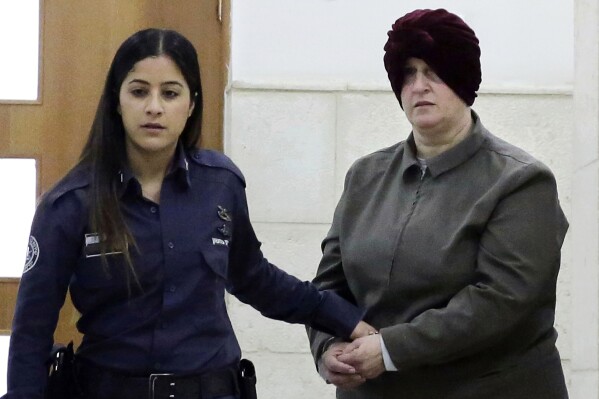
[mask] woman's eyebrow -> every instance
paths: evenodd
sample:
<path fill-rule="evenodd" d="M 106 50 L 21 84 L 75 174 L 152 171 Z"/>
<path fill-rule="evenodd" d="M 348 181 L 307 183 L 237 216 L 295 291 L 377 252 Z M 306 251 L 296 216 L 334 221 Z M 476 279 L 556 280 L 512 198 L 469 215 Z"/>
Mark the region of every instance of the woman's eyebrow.
<path fill-rule="evenodd" d="M 167 81 L 160 84 L 163 85 L 177 85 L 183 87 L 183 84 L 181 82 L 177 81 Z"/>
<path fill-rule="evenodd" d="M 137 83 L 148 85 L 149 85 L 149 82 L 146 81 L 141 79 L 133 79 L 129 81 L 128 84 Z"/>
<path fill-rule="evenodd" d="M 137 83 L 141 84 L 150 85 L 150 83 L 149 82 L 142 79 L 132 79 L 132 80 L 127 83 L 130 84 Z M 167 81 L 161 83 L 161 86 L 168 85 L 177 85 L 183 87 L 183 85 L 181 82 L 177 81 Z"/>

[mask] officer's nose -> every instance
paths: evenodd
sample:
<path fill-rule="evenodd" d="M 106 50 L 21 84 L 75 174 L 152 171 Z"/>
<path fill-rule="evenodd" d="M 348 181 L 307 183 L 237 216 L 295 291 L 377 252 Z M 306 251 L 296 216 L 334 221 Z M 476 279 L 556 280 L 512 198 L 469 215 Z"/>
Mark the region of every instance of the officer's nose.
<path fill-rule="evenodd" d="M 159 94 L 151 94 L 148 98 L 148 102 L 146 106 L 146 113 L 150 115 L 159 115 L 163 113 L 164 111 L 162 100 Z"/>

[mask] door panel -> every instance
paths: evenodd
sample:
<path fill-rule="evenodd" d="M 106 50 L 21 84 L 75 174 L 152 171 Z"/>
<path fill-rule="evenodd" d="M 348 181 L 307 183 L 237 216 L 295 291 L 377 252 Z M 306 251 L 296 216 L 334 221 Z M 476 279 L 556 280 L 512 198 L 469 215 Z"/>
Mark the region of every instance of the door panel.
<path fill-rule="evenodd" d="M 13 312 L 14 304 L 16 297 L 18 286 L 18 279 L 10 279 L 0 278 L 0 298 L 2 301 L 2 306 L 0 306 L 0 320 L 11 320 Z M 3 324 L 0 328 L 0 334 L 7 334 L 11 331 L 9 330 L 10 324 Z"/>
<path fill-rule="evenodd" d="M 160 27 L 178 30 L 191 40 L 198 50 L 202 72 L 204 107 L 201 147 L 222 150 L 223 108 L 229 47 L 229 14 L 224 15 L 222 21 L 218 19 L 219 0 L 188 0 L 168 1 L 142 0 L 97 0 L 91 1 L 69 0 L 43 0 L 41 104 L 0 104 L 0 157 L 17 156 L 34 157 L 39 160 L 39 194 L 44 193 L 75 164 L 88 133 L 111 60 L 119 44 L 135 31 L 149 27 Z M 0 332 L 9 331 L 13 313 L 18 279 L 0 279 Z M 69 299 L 63 307 L 55 336 L 56 342 L 81 341 L 73 326 L 78 316 Z M 228 0 L 223 2 L 223 9 L 229 11 Z"/>

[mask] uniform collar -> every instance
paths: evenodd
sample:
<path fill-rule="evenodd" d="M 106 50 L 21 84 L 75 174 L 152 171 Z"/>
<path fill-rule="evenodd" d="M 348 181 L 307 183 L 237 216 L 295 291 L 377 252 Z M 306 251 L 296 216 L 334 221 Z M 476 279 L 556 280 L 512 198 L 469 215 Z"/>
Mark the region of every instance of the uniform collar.
<path fill-rule="evenodd" d="M 485 129 L 476 113 L 472 109 L 471 112 L 473 123 L 470 132 L 461 142 L 448 150 L 436 156 L 426 160 L 428 171 L 434 177 L 440 175 L 456 167 L 471 158 L 480 148 L 485 140 Z M 418 161 L 416 157 L 416 146 L 412 132 L 406 142 L 404 156 L 402 160 L 402 175 L 408 170 L 414 169 L 419 170 Z"/>
<path fill-rule="evenodd" d="M 165 178 L 174 178 L 179 185 L 183 188 L 187 188 L 191 187 L 191 182 L 189 174 L 189 163 L 183 145 L 179 142 L 175 151 L 173 162 L 170 170 Z M 124 165 L 117 173 L 117 192 L 120 198 L 128 191 L 141 195 L 141 186 L 128 165 Z"/>
<path fill-rule="evenodd" d="M 132 173 L 128 165 L 127 165 L 117 172 L 117 192 L 119 197 L 122 198 L 127 191 L 135 193 L 141 195 L 141 187 L 139 183 Z"/>
<path fill-rule="evenodd" d="M 173 164 L 169 175 L 173 174 L 177 180 L 181 187 L 187 188 L 191 187 L 191 182 L 189 174 L 189 162 L 183 145 L 179 142 L 176 149 Z"/>

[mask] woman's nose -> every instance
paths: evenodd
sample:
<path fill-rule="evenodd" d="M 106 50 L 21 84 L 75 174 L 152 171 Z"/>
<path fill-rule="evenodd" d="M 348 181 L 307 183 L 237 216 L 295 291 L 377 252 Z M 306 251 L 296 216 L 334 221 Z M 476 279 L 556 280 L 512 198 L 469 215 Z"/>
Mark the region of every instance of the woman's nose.
<path fill-rule="evenodd" d="M 153 94 L 149 96 L 147 105 L 146 106 L 146 113 L 151 114 L 159 114 L 163 113 L 163 107 L 162 100 L 159 95 L 155 95 Z"/>
<path fill-rule="evenodd" d="M 419 72 L 417 73 L 416 73 L 413 79 L 412 86 L 414 90 L 419 91 L 423 91 L 427 89 L 428 87 L 428 80 L 424 73 Z"/>

